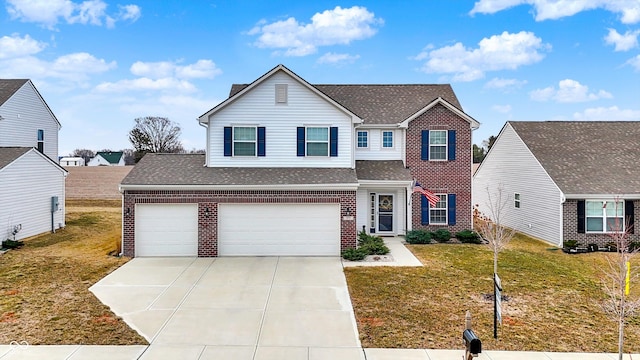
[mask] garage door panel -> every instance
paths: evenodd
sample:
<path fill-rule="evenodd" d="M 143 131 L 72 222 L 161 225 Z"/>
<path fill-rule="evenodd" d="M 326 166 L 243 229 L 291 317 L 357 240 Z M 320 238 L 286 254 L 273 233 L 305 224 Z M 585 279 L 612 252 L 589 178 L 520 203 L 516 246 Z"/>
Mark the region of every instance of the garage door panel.
<path fill-rule="evenodd" d="M 218 212 L 219 220 L 218 227 L 219 251 L 220 255 L 325 255 L 338 256 L 340 249 L 340 233 L 339 204 L 220 204 Z"/>
<path fill-rule="evenodd" d="M 135 231 L 136 244 L 135 248 L 136 256 L 197 256 L 198 250 L 197 246 L 198 242 L 197 204 L 137 204 L 136 208 Z"/>

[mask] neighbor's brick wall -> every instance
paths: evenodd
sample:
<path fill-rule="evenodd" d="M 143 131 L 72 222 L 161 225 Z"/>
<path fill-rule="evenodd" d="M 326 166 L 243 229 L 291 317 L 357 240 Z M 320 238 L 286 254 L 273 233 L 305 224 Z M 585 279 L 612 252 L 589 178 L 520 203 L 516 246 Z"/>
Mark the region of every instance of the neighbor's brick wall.
<path fill-rule="evenodd" d="M 130 214 L 123 217 L 123 254 L 132 258 L 135 254 L 135 204 L 182 203 L 198 203 L 198 256 L 205 257 L 213 257 L 218 255 L 217 243 L 218 203 L 341 203 L 341 250 L 356 247 L 356 191 L 351 191 L 124 191 L 124 209 L 130 209 Z M 354 220 L 346 220 L 342 218 L 349 212 Z M 206 215 L 206 208 L 209 208 L 209 216 Z"/>
<path fill-rule="evenodd" d="M 433 231 L 443 227 L 447 228 L 453 233 L 463 230 L 472 228 L 472 214 L 471 189 L 472 175 L 471 171 L 472 161 L 471 129 L 469 123 L 446 108 L 442 105 L 438 104 L 409 123 L 407 131 L 406 160 L 414 178 L 425 188 L 436 193 L 456 194 L 456 226 L 431 225 L 425 226 L 421 224 L 421 195 L 416 193 L 412 195 L 412 229 L 427 229 Z M 456 130 L 456 161 L 431 161 L 421 160 L 421 130 Z"/>
<path fill-rule="evenodd" d="M 578 200 L 568 199 L 563 205 L 563 241 L 572 240 L 576 240 L 583 245 L 594 243 L 602 246 L 613 241 L 613 240 L 609 234 L 577 233 L 577 204 Z M 634 229 L 638 226 L 640 219 L 640 200 L 634 200 Z M 629 235 L 631 241 L 640 241 L 640 234 L 637 230 L 633 230 L 634 234 Z"/>

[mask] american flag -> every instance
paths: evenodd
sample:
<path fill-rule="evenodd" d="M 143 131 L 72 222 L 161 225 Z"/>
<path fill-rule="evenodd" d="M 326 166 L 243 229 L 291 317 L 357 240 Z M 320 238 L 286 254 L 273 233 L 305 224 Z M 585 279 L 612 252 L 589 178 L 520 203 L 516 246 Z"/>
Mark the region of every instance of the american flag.
<path fill-rule="evenodd" d="M 438 196 L 431 192 L 425 189 L 416 181 L 413 190 L 414 194 L 416 192 L 420 193 L 426 197 L 429 203 L 432 207 L 436 205 L 440 200 Z"/>

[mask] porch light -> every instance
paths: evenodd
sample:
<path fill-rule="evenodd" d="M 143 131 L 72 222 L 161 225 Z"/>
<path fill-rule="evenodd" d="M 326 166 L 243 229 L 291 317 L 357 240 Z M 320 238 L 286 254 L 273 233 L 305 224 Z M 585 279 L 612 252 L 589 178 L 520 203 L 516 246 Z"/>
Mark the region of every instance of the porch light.
<path fill-rule="evenodd" d="M 206 218 L 210 217 L 210 211 L 209 207 L 205 207 L 205 209 L 204 214 Z"/>
<path fill-rule="evenodd" d="M 351 215 L 351 211 L 350 207 L 347 207 L 345 212 L 346 214 L 346 216 L 350 216 Z"/>
<path fill-rule="evenodd" d="M 131 212 L 131 211 L 130 207 L 127 207 L 125 211 L 125 216 L 129 216 Z"/>

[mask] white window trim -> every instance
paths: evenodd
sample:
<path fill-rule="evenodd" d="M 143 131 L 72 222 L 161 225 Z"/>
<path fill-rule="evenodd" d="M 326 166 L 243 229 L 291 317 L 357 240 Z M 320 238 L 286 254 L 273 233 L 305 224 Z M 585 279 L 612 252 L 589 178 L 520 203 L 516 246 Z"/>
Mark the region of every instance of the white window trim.
<path fill-rule="evenodd" d="M 369 147 L 370 140 L 369 137 L 369 131 L 367 130 L 356 130 L 356 148 L 359 149 L 368 149 Z M 359 133 L 362 132 L 366 134 L 366 146 L 363 147 L 359 146 L 359 137 L 358 133 Z"/>
<path fill-rule="evenodd" d="M 448 131 L 446 130 L 429 130 L 429 161 L 448 161 Z M 431 142 L 431 135 L 433 131 L 444 132 L 445 132 L 445 143 L 443 144 L 438 144 L 432 145 Z M 432 156 L 433 152 L 432 150 L 432 146 L 437 146 L 439 147 L 444 146 L 445 150 L 445 158 L 443 159 L 433 159 Z"/>
<path fill-rule="evenodd" d="M 319 158 L 330 157 L 331 149 L 330 150 L 331 143 L 330 145 L 331 133 L 331 127 L 322 125 L 320 126 L 315 126 L 311 125 L 309 126 L 305 126 L 305 157 Z M 309 155 L 308 150 L 307 143 L 325 143 L 325 141 L 321 141 L 313 140 L 309 141 L 308 136 L 309 132 L 308 131 L 309 128 L 323 128 L 327 129 L 327 138 L 326 142 L 327 146 L 327 155 Z"/>
<path fill-rule="evenodd" d="M 233 125 L 232 128 L 232 135 L 231 133 L 232 141 L 232 157 L 243 158 L 252 158 L 257 157 L 258 150 L 257 146 L 258 142 L 258 136 L 257 132 L 259 127 L 255 125 Z M 236 148 L 235 131 L 236 128 L 254 128 L 255 136 L 255 141 L 238 140 L 238 142 L 244 143 L 248 143 L 253 142 L 254 144 L 254 155 L 235 155 Z"/>
<path fill-rule="evenodd" d="M 381 140 L 380 144 L 380 148 L 383 150 L 394 150 L 395 148 L 395 132 L 391 130 L 383 130 L 379 133 L 381 134 L 380 140 Z M 385 147 L 384 144 L 384 134 L 386 133 L 391 133 L 391 137 L 392 145 L 391 147 Z"/>
<path fill-rule="evenodd" d="M 519 193 L 514 193 L 514 208 L 519 209 L 521 208 L 521 194 Z"/>
<path fill-rule="evenodd" d="M 445 221 L 441 223 L 442 222 L 434 222 L 430 221 L 432 220 L 431 214 L 432 210 L 441 210 L 444 208 L 435 208 L 431 206 L 429 206 L 429 225 L 437 225 L 435 226 L 443 225 L 448 225 L 448 212 L 449 214 L 448 208 L 449 204 L 448 203 L 448 194 L 444 194 L 438 193 L 439 194 L 435 194 L 441 199 L 444 199 L 446 205 L 444 209 L 445 211 Z"/>
<path fill-rule="evenodd" d="M 602 209 L 602 216 L 597 216 L 597 217 L 602 219 L 603 223 L 603 231 L 592 231 L 588 230 L 587 221 L 588 218 L 595 218 L 596 216 L 589 216 L 587 213 L 587 202 L 603 202 L 612 203 L 612 206 L 615 206 L 616 200 L 608 199 L 585 199 L 585 223 L 584 225 L 585 233 L 598 234 L 609 234 L 622 233 L 626 231 L 625 216 L 625 200 L 617 200 L 621 203 L 622 209 L 622 216 L 621 214 L 622 222 L 621 220 L 622 229 L 618 231 L 608 231 L 606 222 L 607 218 L 605 208 Z M 619 217 L 617 216 L 613 217 L 609 217 L 609 219 L 614 219 Z"/>

